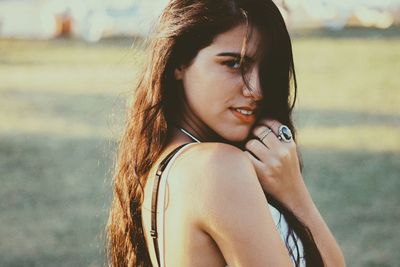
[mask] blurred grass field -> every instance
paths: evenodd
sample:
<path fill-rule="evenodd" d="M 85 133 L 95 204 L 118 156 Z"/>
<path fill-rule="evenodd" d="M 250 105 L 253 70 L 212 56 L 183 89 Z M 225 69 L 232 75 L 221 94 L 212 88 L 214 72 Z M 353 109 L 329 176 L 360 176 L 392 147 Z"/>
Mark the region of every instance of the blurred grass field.
<path fill-rule="evenodd" d="M 131 96 L 140 50 L 130 48 L 132 41 L 125 39 L 107 40 L 94 45 L 75 40 L 62 39 L 50 41 L 30 41 L 0 40 L 0 266 L 104 266 L 104 228 L 106 224 L 108 206 L 111 198 L 111 175 L 116 144 L 124 119 L 124 110 Z M 298 36 L 293 40 L 295 61 L 299 85 L 299 94 L 295 117 L 299 135 L 298 141 L 305 167 L 304 176 L 316 203 L 344 251 L 348 266 L 399 266 L 400 232 L 398 228 L 400 208 L 400 29 L 389 35 L 381 35 L 375 31 L 359 34 L 340 33 Z"/>

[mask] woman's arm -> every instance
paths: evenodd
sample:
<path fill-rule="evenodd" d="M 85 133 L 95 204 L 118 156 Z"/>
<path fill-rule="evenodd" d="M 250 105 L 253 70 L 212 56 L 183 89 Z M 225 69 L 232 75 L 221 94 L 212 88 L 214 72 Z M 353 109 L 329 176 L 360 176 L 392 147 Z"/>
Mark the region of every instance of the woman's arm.
<path fill-rule="evenodd" d="M 345 266 L 345 261 L 341 250 L 315 205 L 310 195 L 302 177 L 297 156 L 296 145 L 293 140 L 289 143 L 282 142 L 277 137 L 278 128 L 281 124 L 277 121 L 265 120 L 263 122 L 264 126 L 256 127 L 254 131 L 255 136 L 260 136 L 265 130 L 267 125 L 273 131 L 262 140 L 254 139 L 249 140 L 246 145 L 246 149 L 252 152 L 252 154 L 247 151 L 244 152 L 252 162 L 263 190 L 270 194 L 292 211 L 310 230 L 326 266 L 338 267 Z"/>
<path fill-rule="evenodd" d="M 277 230 L 260 184 L 252 164 L 240 149 L 226 144 L 218 143 L 202 143 L 185 152 L 190 160 L 179 162 L 179 169 L 183 179 L 178 179 L 184 182 L 185 194 L 189 204 L 190 213 L 195 213 L 195 224 L 215 241 L 222 253 L 229 267 L 277 267 L 286 267 L 293 266 L 287 250 Z"/>
<path fill-rule="evenodd" d="M 346 266 L 344 257 L 341 250 L 332 234 L 324 220 L 320 214 L 311 197 L 305 185 L 304 184 L 302 192 L 295 196 L 294 195 L 291 201 L 286 203 L 288 207 L 310 230 L 312 234 L 326 266 L 329 267 L 337 267 Z"/>

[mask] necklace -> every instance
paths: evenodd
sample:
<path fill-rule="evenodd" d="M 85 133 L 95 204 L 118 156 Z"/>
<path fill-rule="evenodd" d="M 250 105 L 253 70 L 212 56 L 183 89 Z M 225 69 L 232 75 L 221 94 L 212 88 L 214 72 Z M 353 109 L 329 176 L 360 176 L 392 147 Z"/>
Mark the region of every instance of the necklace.
<path fill-rule="evenodd" d="M 202 143 L 200 141 L 187 131 L 185 129 L 181 128 L 180 128 L 181 131 L 190 137 L 194 140 L 199 143 Z"/>

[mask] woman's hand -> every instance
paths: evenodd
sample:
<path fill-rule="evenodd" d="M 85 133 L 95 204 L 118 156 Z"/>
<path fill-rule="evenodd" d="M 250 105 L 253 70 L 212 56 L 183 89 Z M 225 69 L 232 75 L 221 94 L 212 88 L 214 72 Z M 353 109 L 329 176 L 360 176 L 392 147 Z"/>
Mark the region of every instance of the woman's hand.
<path fill-rule="evenodd" d="M 279 202 L 286 204 L 289 208 L 301 199 L 304 194 L 308 192 L 304 183 L 300 168 L 297 154 L 296 145 L 293 139 L 289 142 L 285 142 L 278 139 L 278 128 L 282 125 L 279 121 L 265 119 L 260 122 L 260 124 L 255 127 L 253 131 L 255 138 L 248 141 L 245 146 L 247 151 L 245 152 L 252 162 L 255 168 L 259 180 L 264 191 L 276 198 Z M 256 157 L 251 154 L 252 152 Z"/>
<path fill-rule="evenodd" d="M 248 151 L 244 151 L 250 159 L 254 166 L 259 180 L 265 192 L 271 195 L 288 208 L 308 227 L 311 232 L 324 260 L 325 266 L 346 266 L 342 251 L 336 241 L 312 200 L 303 180 L 300 170 L 299 162 L 296 149 L 295 141 L 285 142 L 278 139 L 278 130 L 281 123 L 273 120 L 263 120 L 254 129 L 253 134 L 257 137 L 248 141 L 245 146 Z M 268 129 L 272 130 L 270 133 Z M 256 157 L 251 154 L 252 152 Z"/>

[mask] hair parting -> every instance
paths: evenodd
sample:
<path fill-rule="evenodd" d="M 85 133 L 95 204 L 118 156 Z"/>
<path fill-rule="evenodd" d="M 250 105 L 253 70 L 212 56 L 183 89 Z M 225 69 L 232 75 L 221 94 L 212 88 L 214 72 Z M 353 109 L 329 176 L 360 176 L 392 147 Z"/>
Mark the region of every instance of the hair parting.
<path fill-rule="evenodd" d="M 241 56 L 240 60 L 240 64 L 241 66 L 244 62 L 245 54 L 246 56 L 247 45 L 250 33 L 249 25 L 249 21 L 248 16 L 246 11 L 241 8 L 238 10 L 240 10 L 243 16 L 245 23 L 246 32 L 243 39 L 242 44 L 240 56 Z"/>

